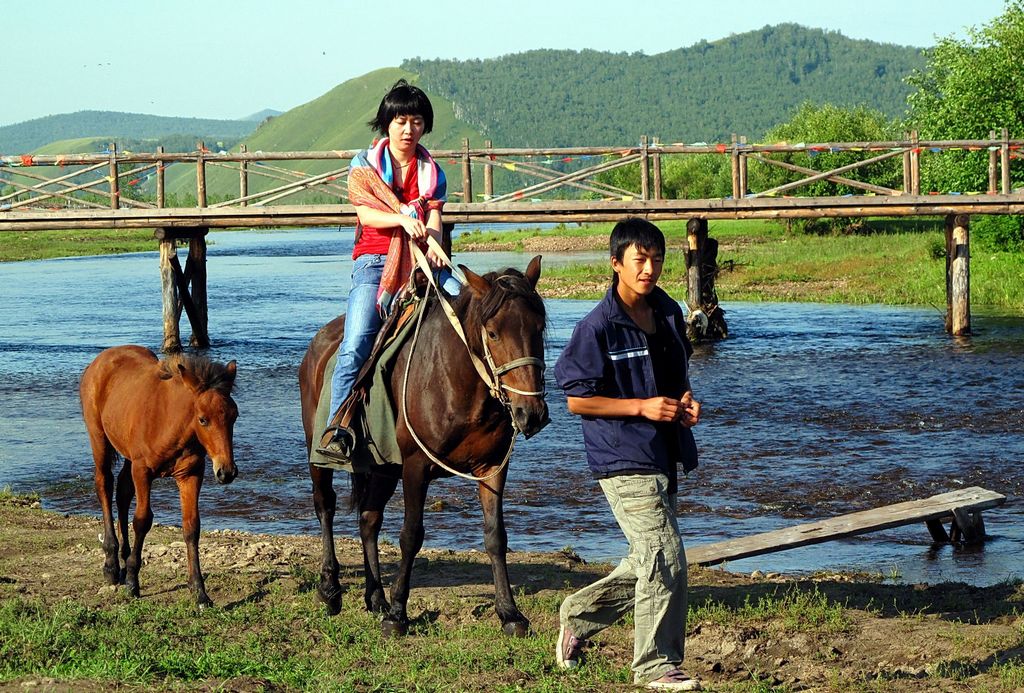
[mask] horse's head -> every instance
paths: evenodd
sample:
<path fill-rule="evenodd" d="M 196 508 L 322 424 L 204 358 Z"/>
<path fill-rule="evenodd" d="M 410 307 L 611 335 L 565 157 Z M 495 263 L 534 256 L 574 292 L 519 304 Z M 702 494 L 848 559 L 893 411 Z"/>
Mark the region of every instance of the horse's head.
<path fill-rule="evenodd" d="M 535 288 L 541 272 L 541 256 L 535 256 L 524 273 L 511 268 L 500 272 L 479 276 L 460 264 L 467 279 L 471 297 L 467 321 L 467 334 L 474 349 L 479 346 L 479 354 L 488 364 L 517 427 L 527 438 L 540 431 L 550 421 L 544 395 L 544 332 L 546 325 L 546 315 L 543 302 Z"/>
<path fill-rule="evenodd" d="M 238 471 L 233 457 L 233 427 L 238 415 L 238 409 L 230 394 L 234 384 L 236 373 L 236 362 L 232 361 L 223 366 L 208 360 L 191 359 L 177 363 L 177 368 L 183 382 L 194 397 L 192 427 L 197 439 L 211 459 L 216 480 L 223 484 L 230 483 L 236 476 Z"/>

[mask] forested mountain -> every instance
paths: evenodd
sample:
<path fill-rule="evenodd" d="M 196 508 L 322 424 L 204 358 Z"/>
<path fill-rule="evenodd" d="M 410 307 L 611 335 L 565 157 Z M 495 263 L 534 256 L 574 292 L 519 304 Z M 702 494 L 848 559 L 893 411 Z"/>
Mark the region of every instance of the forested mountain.
<path fill-rule="evenodd" d="M 158 140 L 175 135 L 182 136 L 192 143 L 187 149 L 194 149 L 196 139 L 214 143 L 219 140 L 237 141 L 257 128 L 258 122 L 243 120 L 224 120 L 170 117 L 105 111 L 82 111 L 74 113 L 54 115 L 0 127 L 0 154 L 17 154 L 28 153 L 57 140 L 88 138 L 101 138 L 143 140 Z M 166 143 L 164 148 L 171 149 Z"/>
<path fill-rule="evenodd" d="M 658 137 L 664 142 L 727 141 L 732 132 L 755 139 L 791 116 L 796 107 L 806 101 L 844 106 L 863 105 L 894 117 L 903 115 L 910 88 L 902 81 L 913 69 L 925 67 L 921 49 L 850 39 L 839 34 L 788 23 L 654 55 L 561 50 L 537 50 L 485 60 L 406 60 L 401 67 L 419 75 L 419 83 L 432 94 L 450 101 L 457 117 L 493 140 L 495 146 L 543 146 L 614 145 L 635 142 L 641 133 Z"/>

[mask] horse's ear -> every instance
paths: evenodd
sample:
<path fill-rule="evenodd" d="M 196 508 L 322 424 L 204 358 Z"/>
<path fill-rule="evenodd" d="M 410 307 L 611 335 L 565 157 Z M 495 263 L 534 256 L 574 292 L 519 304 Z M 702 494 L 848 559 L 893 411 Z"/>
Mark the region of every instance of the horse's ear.
<path fill-rule="evenodd" d="M 200 383 L 193 373 L 182 363 L 178 363 L 177 368 L 184 384 L 195 392 L 200 392 Z"/>
<path fill-rule="evenodd" d="M 542 256 L 537 254 L 530 262 L 526 270 L 525 275 L 529 282 L 531 287 L 535 289 L 541 273 L 541 262 Z"/>
<path fill-rule="evenodd" d="M 225 371 L 229 381 L 233 384 L 235 380 L 237 372 L 237 365 L 234 359 L 226 364 Z"/>
<path fill-rule="evenodd" d="M 458 265 L 464 274 L 472 291 L 479 296 L 487 294 L 491 288 L 490 282 L 482 277 L 473 272 L 464 265 L 460 264 Z"/>

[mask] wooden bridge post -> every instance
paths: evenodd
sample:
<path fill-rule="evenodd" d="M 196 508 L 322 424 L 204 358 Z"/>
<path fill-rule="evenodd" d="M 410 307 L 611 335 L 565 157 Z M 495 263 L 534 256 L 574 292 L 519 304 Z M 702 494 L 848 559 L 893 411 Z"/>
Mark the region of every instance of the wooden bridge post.
<path fill-rule="evenodd" d="M 731 164 L 732 192 L 733 199 L 741 199 L 742 193 L 740 187 L 739 156 L 737 144 L 737 135 L 732 133 L 731 140 L 732 145 L 730 154 Z"/>
<path fill-rule="evenodd" d="M 172 259 L 176 262 L 176 240 L 171 229 L 158 229 L 156 234 L 159 239 L 159 248 L 160 252 L 159 269 L 161 281 L 162 297 L 163 330 L 164 334 L 162 348 L 163 353 L 174 353 L 181 350 L 179 327 L 179 300 Z"/>
<path fill-rule="evenodd" d="M 912 189 L 911 174 L 911 154 L 909 148 L 902 154 L 903 164 L 903 185 L 902 190 L 904 194 L 910 194 Z M 909 140 L 910 134 L 905 132 L 904 137 Z"/>
<path fill-rule="evenodd" d="M 463 203 L 473 203 L 472 171 L 469 150 L 470 142 L 468 138 L 463 138 L 462 168 L 463 186 Z"/>
<path fill-rule="evenodd" d="M 110 204 L 110 209 L 119 209 L 119 181 L 117 161 L 117 146 L 115 142 L 110 142 L 108 146 L 109 150 L 109 159 L 108 174 L 111 199 Z"/>
<path fill-rule="evenodd" d="M 205 167 L 205 156 L 204 158 L 205 145 L 203 141 L 199 141 L 197 145 L 197 157 L 196 164 L 197 168 L 196 172 L 197 180 L 197 207 L 203 208 L 207 206 L 206 172 Z"/>
<path fill-rule="evenodd" d="M 661 164 L 660 143 L 658 138 L 654 136 L 653 143 L 655 150 L 651 155 L 653 172 L 653 200 L 662 200 L 662 173 Z"/>
<path fill-rule="evenodd" d="M 190 345 L 197 348 L 209 348 L 207 291 L 206 246 L 205 238 L 208 228 L 199 228 L 185 231 L 189 238 L 189 254 L 183 271 L 178 260 L 176 249 L 179 235 L 173 228 L 157 228 L 154 234 L 160 244 L 160 270 L 163 306 L 164 337 L 162 350 L 167 353 L 181 351 L 180 329 L 179 324 L 182 309 L 187 314 L 192 330 Z"/>
<path fill-rule="evenodd" d="M 707 220 L 702 218 L 690 218 L 687 223 L 687 243 L 688 247 L 686 256 L 687 274 L 687 302 L 693 309 L 701 306 L 701 285 L 702 276 L 700 254 L 707 239 L 708 229 Z"/>
<path fill-rule="evenodd" d="M 646 201 L 650 199 L 650 187 L 649 150 L 648 139 L 647 135 L 640 135 L 640 185 L 641 199 Z"/>
<path fill-rule="evenodd" d="M 241 200 L 239 204 L 243 207 L 247 206 L 247 202 L 246 198 L 248 194 L 248 161 L 243 159 L 240 163 L 240 189 L 239 187 Z M 244 143 L 240 145 L 240 153 L 247 153 L 247 147 Z"/>
<path fill-rule="evenodd" d="M 747 158 L 745 154 L 739 153 L 737 158 L 738 163 L 740 199 L 746 197 L 748 189 L 747 178 Z M 739 137 L 739 143 L 741 147 L 745 147 L 747 143 L 747 139 L 745 135 Z"/>
<path fill-rule="evenodd" d="M 920 155 L 919 138 L 916 130 L 911 132 L 910 170 L 911 195 L 920 195 Z"/>
<path fill-rule="evenodd" d="M 184 273 L 185 281 L 191 285 L 191 297 L 194 310 L 189 315 L 192 331 L 190 339 L 190 345 L 197 348 L 208 348 L 210 344 L 208 328 L 207 275 L 207 249 L 206 236 L 209 231 L 208 227 L 195 230 L 189 241 L 189 253 Z"/>
<path fill-rule="evenodd" d="M 162 159 L 158 159 L 156 167 L 156 204 L 158 208 L 164 208 L 165 204 L 165 171 L 166 165 Z M 158 157 L 164 153 L 164 145 L 158 145 L 156 149 Z"/>
<path fill-rule="evenodd" d="M 1003 127 L 1002 130 L 1002 141 L 1000 151 L 1002 182 L 1002 194 L 1007 195 L 1011 194 L 1010 165 L 1010 154 L 1008 128 Z"/>
<path fill-rule="evenodd" d="M 969 215 L 948 215 L 945 224 L 947 252 L 947 313 L 945 322 L 947 332 L 955 336 L 969 335 L 971 331 L 970 300 Z"/>
<path fill-rule="evenodd" d="M 491 154 L 492 144 L 492 140 L 485 140 L 484 145 L 487 152 L 488 163 L 484 164 L 483 171 L 484 201 L 488 201 L 492 198 L 494 193 L 493 186 L 493 165 L 489 162 L 493 161 L 493 155 Z"/>
<path fill-rule="evenodd" d="M 990 145 L 989 147 L 988 184 L 988 194 L 996 194 L 998 191 L 998 178 L 999 156 L 999 151 Z M 997 136 L 995 130 L 990 130 L 989 137 L 992 142 L 996 141 Z"/>

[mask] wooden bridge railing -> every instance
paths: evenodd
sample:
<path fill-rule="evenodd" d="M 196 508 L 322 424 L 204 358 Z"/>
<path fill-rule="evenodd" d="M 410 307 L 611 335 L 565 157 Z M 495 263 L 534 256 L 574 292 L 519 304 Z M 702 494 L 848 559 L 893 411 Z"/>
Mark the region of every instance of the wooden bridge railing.
<path fill-rule="evenodd" d="M 989 160 L 987 191 L 955 191 L 959 194 L 1012 194 L 1010 159 L 1019 157 L 1024 141 L 1009 139 L 1006 129 L 999 138 L 993 131 L 988 139 L 925 141 L 913 134 L 904 141 L 779 144 L 748 144 L 742 136 L 727 144 L 664 144 L 641 137 L 638 146 L 615 147 L 495 148 L 487 140 L 481 148 L 472 148 L 467 139 L 460 150 L 435 150 L 437 160 L 461 172 L 461 181 L 449 179 L 449 196 L 452 201 L 489 207 L 518 202 L 545 202 L 561 200 L 644 201 L 664 199 L 662 165 L 666 156 L 717 155 L 730 157 L 731 200 L 780 197 L 819 181 L 829 181 L 879 196 L 921 195 L 921 157 L 953 150 L 988 151 Z M 194 197 L 169 207 L 212 209 L 295 204 L 294 196 L 312 191 L 320 195 L 311 202 L 325 204 L 347 201 L 346 174 L 355 150 L 294 152 L 249 152 L 243 144 L 238 152 L 211 152 L 200 142 L 195 152 L 167 153 L 160 148 L 151 154 L 120 151 L 112 143 L 104 153 L 86 154 L 0 156 L 0 212 L 29 208 L 168 209 L 166 171 L 172 165 L 194 165 L 195 175 Z M 824 153 L 862 153 L 865 158 L 827 171 L 801 166 L 774 157 L 796 153 L 817 154 Z M 850 177 L 854 172 L 895 157 L 902 157 L 903 185 L 900 189 Z M 782 169 L 792 176 L 786 182 L 761 191 L 749 191 L 749 163 Z M 602 174 L 631 165 L 639 167 L 639 189 L 626 189 L 601 178 Z M 237 173 L 236 184 L 219 172 L 227 170 Z M 44 175 L 45 169 L 60 169 L 59 176 Z M 483 192 L 474 194 L 476 180 L 482 180 Z M 496 178 L 509 188 L 495 191 Z"/>

